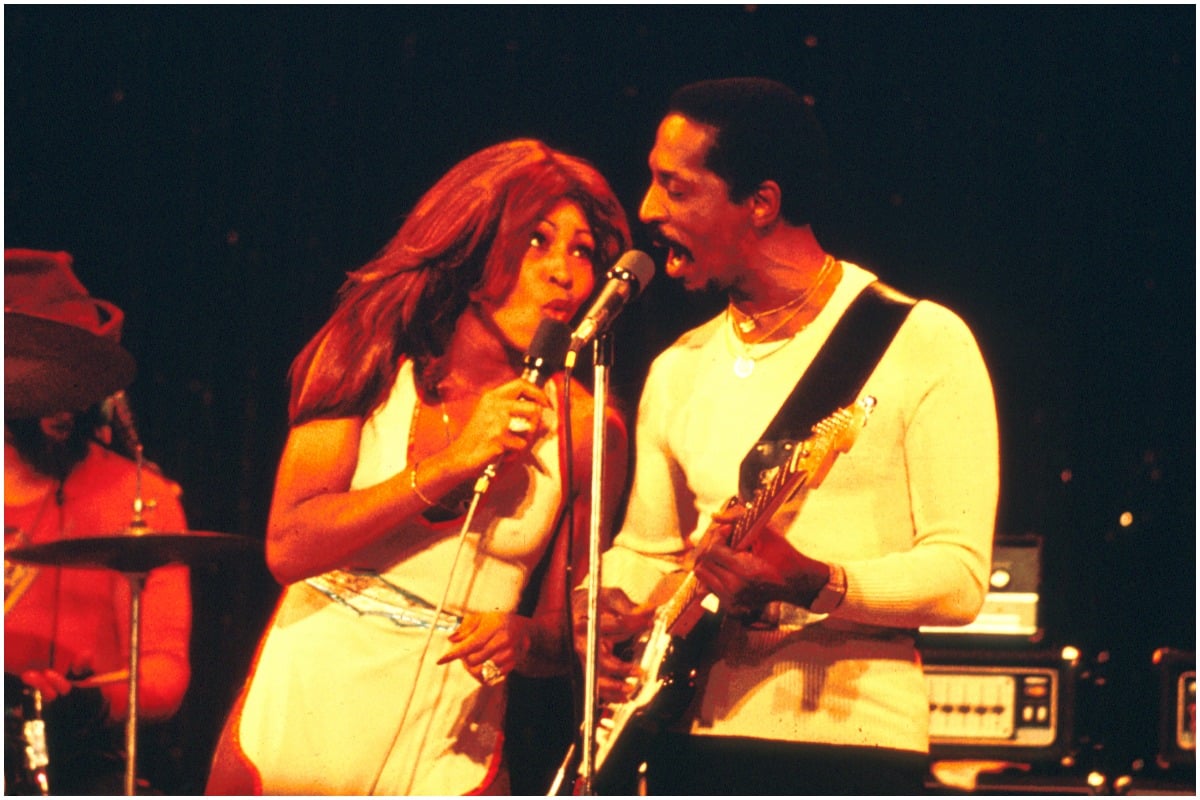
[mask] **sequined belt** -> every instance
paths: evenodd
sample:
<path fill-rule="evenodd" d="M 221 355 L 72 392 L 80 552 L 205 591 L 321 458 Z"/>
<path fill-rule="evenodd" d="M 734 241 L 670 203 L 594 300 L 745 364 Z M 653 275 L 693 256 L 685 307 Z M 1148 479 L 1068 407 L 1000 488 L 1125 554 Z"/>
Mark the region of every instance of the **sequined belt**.
<path fill-rule="evenodd" d="M 384 617 L 400 627 L 435 628 L 440 631 L 451 632 L 461 624 L 462 617 L 444 612 L 438 617 L 435 607 L 424 599 L 395 585 L 373 571 L 365 570 L 335 570 L 307 579 L 306 583 L 332 600 L 354 611 L 361 616 L 375 616 Z"/>

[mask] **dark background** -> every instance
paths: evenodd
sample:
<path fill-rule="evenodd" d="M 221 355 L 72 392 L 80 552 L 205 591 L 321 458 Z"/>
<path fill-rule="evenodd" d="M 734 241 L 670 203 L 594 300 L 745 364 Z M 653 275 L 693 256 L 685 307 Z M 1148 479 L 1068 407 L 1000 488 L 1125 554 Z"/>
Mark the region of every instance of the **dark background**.
<path fill-rule="evenodd" d="M 128 390 L 149 457 L 182 485 L 191 527 L 262 538 L 276 462 L 285 433 L 286 371 L 290 360 L 326 316 L 342 276 L 381 248 L 421 193 L 454 162 L 487 144 L 530 135 L 594 161 L 634 216 L 648 177 L 645 160 L 667 93 L 693 79 L 746 74 L 773 76 L 814 97 L 845 181 L 848 213 L 819 232 L 828 250 L 873 269 L 896 287 L 952 306 L 972 325 L 993 373 L 1001 427 L 1003 483 L 998 533 L 1043 536 L 1043 646 L 1079 646 L 1108 703 L 1080 724 L 1090 759 L 1111 773 L 1155 752 L 1156 691 L 1149 658 L 1158 646 L 1195 650 L 1195 12 L 1193 6 L 948 7 L 620 6 L 591 7 L 5 6 L 5 246 L 68 250 L 90 292 L 126 309 L 125 345 L 138 359 L 138 375 Z M 184 710 L 164 734 L 177 792 L 198 791 L 218 728 L 278 591 L 259 562 L 195 566 L 194 680 Z M 685 296 L 661 275 L 618 322 L 612 390 L 631 407 L 650 357 L 718 301 Z"/>

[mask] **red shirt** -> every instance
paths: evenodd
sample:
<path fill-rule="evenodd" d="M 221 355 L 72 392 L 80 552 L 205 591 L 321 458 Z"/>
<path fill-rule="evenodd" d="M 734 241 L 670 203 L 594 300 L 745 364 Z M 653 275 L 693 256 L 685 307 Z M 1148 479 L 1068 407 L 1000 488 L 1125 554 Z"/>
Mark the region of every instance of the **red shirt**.
<path fill-rule="evenodd" d="M 129 668 L 131 593 L 127 576 L 114 570 L 16 565 L 16 569 L 37 569 L 36 577 L 4 617 L 4 650 L 5 672 L 18 675 L 24 670 L 53 668 L 65 674 L 74 666 L 88 662 L 96 676 Z M 6 546 L 122 533 L 130 525 L 138 487 L 135 463 L 93 443 L 86 458 L 72 470 L 59 497 L 52 485 L 43 497 L 22 505 L 5 505 Z M 157 719 L 172 715 L 182 701 L 190 676 L 188 652 L 191 628 L 191 603 L 188 567 L 173 564 L 150 572 L 140 602 L 139 715 Z M 154 532 L 169 533 L 188 530 L 177 485 L 146 468 L 142 475 L 143 517 Z M 123 679 L 103 687 L 115 720 L 126 716 L 128 685 Z M 6 561 L 6 606 L 8 590 L 10 563 Z"/>

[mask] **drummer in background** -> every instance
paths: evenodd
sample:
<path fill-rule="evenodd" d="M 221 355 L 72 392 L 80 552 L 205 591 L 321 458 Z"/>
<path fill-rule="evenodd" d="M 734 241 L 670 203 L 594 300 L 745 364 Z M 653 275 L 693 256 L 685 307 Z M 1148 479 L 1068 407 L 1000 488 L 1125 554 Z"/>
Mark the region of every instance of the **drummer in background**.
<path fill-rule="evenodd" d="M 41 693 L 49 759 L 49 785 L 51 794 L 122 794 L 125 771 L 123 721 L 127 718 L 131 593 L 127 576 L 112 570 L 28 566 L 6 561 L 4 635 L 6 726 L 6 794 L 21 793 L 8 725 L 9 710 L 34 688 Z M 6 548 L 58 540 L 119 534 L 130 528 L 139 491 L 136 464 L 107 446 L 112 435 L 98 402 L 82 412 L 46 413 L 33 418 L 14 418 L 6 401 L 4 474 Z M 187 566 L 166 566 L 149 573 L 140 604 L 138 720 L 161 721 L 178 711 L 190 681 L 191 599 Z M 5 249 L 5 311 L 75 326 L 100 339 L 119 340 L 123 311 L 110 303 L 90 297 L 72 270 L 72 259 L 68 253 Z M 150 530 L 179 532 L 187 528 L 179 486 L 144 468 L 141 477 L 142 515 Z"/>

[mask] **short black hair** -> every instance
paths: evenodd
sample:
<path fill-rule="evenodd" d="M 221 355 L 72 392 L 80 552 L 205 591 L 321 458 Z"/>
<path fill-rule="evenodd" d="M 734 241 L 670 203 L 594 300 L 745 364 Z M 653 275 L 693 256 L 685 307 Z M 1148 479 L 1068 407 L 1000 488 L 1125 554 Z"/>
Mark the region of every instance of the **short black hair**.
<path fill-rule="evenodd" d="M 749 77 L 707 80 L 689 84 L 675 91 L 670 98 L 667 111 L 716 129 L 717 137 L 706 158 L 706 166 L 728 184 L 731 201 L 739 202 L 749 197 L 764 180 L 774 180 L 781 188 L 781 216 L 790 223 L 798 225 L 808 224 L 821 215 L 829 199 L 832 186 L 830 160 L 826 138 L 810 103 L 784 84 L 766 78 Z"/>

